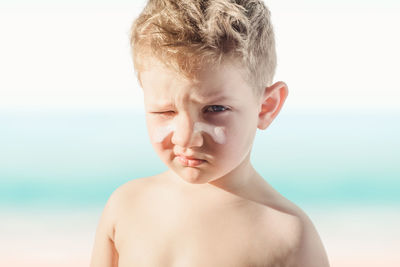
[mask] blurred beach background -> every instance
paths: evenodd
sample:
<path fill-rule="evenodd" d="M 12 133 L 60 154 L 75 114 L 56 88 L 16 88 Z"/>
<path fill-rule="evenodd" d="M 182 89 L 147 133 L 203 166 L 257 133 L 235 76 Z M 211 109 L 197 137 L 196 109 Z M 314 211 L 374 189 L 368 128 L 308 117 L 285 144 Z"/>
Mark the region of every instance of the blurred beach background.
<path fill-rule="evenodd" d="M 116 188 L 130 180 L 159 173 L 167 169 L 150 146 L 145 123 L 141 90 L 135 79 L 129 48 L 129 27 L 143 7 L 146 1 L 44 1 L 3 1 L 0 7 L 0 266 L 88 266 L 98 221 L 107 199 Z M 257 132 L 252 153 L 252 163 L 262 176 L 284 196 L 298 205 L 310 216 L 320 235 L 332 266 L 400 266 L 400 120 L 400 83 L 398 79 L 400 56 L 400 38 L 397 33 L 400 22 L 400 2 L 392 0 L 378 1 L 280 1 L 264 1 L 271 9 L 276 38 L 278 65 L 275 81 L 282 80 L 289 85 L 289 95 L 280 114 L 267 130 Z"/>

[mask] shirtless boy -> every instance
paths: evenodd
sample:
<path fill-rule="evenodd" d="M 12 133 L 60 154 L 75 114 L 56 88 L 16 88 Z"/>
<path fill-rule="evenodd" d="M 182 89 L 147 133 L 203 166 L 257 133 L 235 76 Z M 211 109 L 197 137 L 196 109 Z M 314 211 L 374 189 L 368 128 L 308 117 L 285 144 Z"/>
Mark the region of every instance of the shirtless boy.
<path fill-rule="evenodd" d="M 168 167 L 167 171 L 154 176 L 135 179 L 126 183 L 113 192 L 104 209 L 97 229 L 90 267 L 165 267 L 274 267 L 282 266 L 329 267 L 327 256 L 319 236 L 311 220 L 300 208 L 273 189 L 264 178 L 259 175 L 250 162 L 250 155 L 257 128 L 264 131 L 278 114 L 288 94 L 287 84 L 280 81 L 272 83 L 276 65 L 275 42 L 268 9 L 261 0 L 150 0 L 132 26 L 131 41 L 135 71 L 139 83 L 143 90 L 147 127 L 152 146 L 161 159 Z"/>

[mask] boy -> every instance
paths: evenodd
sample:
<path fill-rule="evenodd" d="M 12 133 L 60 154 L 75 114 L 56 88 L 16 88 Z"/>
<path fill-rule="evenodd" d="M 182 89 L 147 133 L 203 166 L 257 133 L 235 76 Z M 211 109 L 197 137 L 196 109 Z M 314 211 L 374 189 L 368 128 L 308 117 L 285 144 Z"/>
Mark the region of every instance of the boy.
<path fill-rule="evenodd" d="M 284 82 L 271 83 L 276 65 L 274 38 L 269 11 L 262 1 L 247 0 L 150 0 L 132 26 L 131 41 L 135 70 L 144 94 L 147 127 L 152 145 L 161 159 L 169 167 L 168 171 L 154 176 L 132 180 L 115 190 L 107 202 L 98 226 L 91 261 L 91 267 L 109 266 L 234 267 L 265 266 L 285 266 L 324 267 L 329 265 L 322 243 L 311 221 L 301 209 L 278 193 L 259 175 L 250 162 L 250 153 L 257 128 L 266 129 L 278 114 L 288 94 L 288 88 Z"/>

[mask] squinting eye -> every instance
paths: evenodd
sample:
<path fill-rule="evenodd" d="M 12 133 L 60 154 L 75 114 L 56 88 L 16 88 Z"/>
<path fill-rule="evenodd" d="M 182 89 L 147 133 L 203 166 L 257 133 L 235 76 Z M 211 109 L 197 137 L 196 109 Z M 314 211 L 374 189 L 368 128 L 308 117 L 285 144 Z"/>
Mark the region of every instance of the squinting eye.
<path fill-rule="evenodd" d="M 166 111 L 162 112 L 154 112 L 154 113 L 159 115 L 163 115 L 167 116 L 172 114 L 173 113 L 175 112 L 173 111 Z"/>
<path fill-rule="evenodd" d="M 213 105 L 206 107 L 205 112 L 212 113 L 221 113 L 227 110 L 229 110 L 229 107 L 224 106 L 220 105 Z M 171 116 L 176 112 L 172 111 L 165 111 L 161 112 L 152 112 L 153 114 L 160 115 L 166 117 Z"/>
<path fill-rule="evenodd" d="M 210 107 L 206 108 L 206 111 L 211 109 L 212 111 L 209 112 L 213 113 L 218 113 L 222 112 L 226 110 L 228 110 L 228 108 L 224 106 L 218 105 L 211 105 L 213 106 L 208 106 Z"/>

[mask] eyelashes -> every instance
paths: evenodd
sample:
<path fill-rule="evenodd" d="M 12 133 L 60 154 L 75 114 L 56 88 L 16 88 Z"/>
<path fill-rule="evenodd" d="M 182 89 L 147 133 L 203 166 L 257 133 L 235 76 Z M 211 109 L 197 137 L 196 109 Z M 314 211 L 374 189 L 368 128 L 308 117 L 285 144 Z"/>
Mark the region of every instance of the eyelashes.
<path fill-rule="evenodd" d="M 208 106 L 203 110 L 207 113 L 214 113 L 218 114 L 219 113 L 223 113 L 226 111 L 230 110 L 230 108 L 226 106 L 218 105 L 211 105 L 209 106 Z M 152 112 L 152 113 L 165 116 L 170 116 L 174 114 L 176 112 L 174 111 L 165 111 L 161 112 Z"/>
<path fill-rule="evenodd" d="M 216 113 L 214 112 L 219 113 L 227 110 L 230 108 L 220 105 L 210 105 L 212 106 L 208 106 L 206 110 L 209 110 L 209 108 L 214 107 L 223 108 L 224 110 L 216 111 L 214 110 L 216 109 L 212 109 L 215 111 L 212 111 L 212 113 Z"/>

